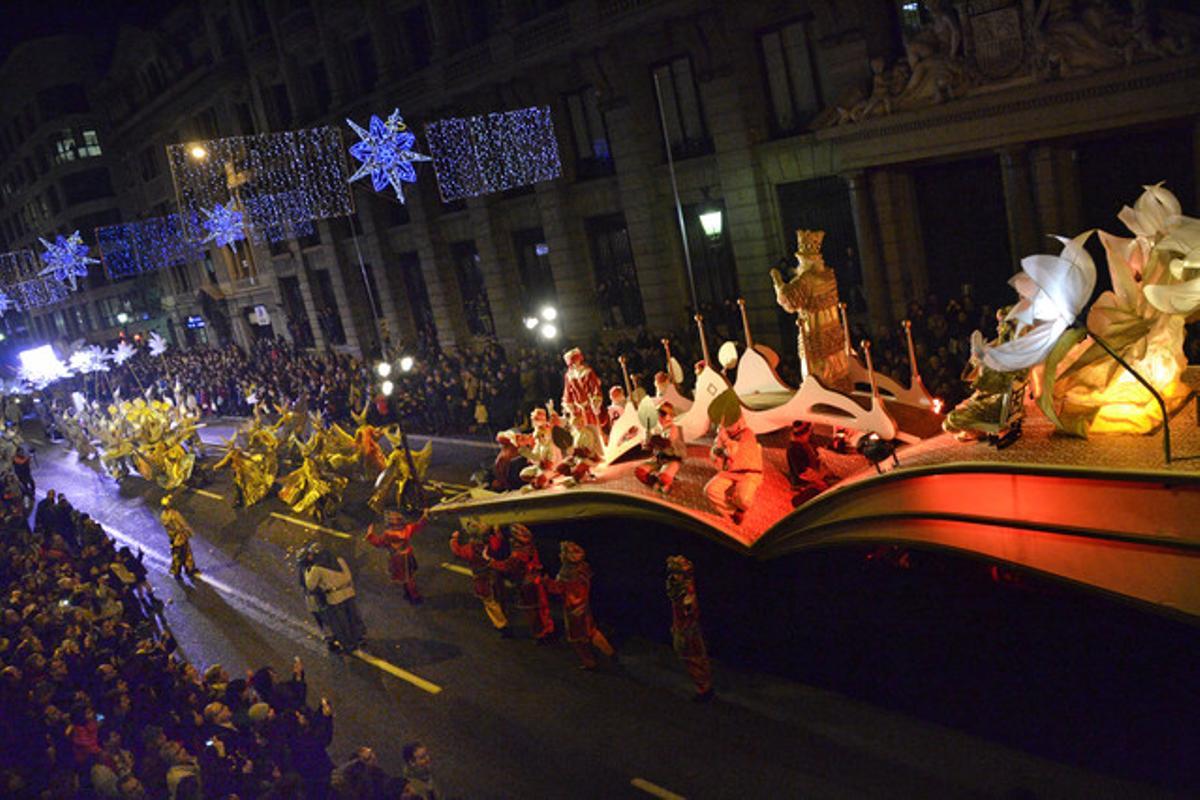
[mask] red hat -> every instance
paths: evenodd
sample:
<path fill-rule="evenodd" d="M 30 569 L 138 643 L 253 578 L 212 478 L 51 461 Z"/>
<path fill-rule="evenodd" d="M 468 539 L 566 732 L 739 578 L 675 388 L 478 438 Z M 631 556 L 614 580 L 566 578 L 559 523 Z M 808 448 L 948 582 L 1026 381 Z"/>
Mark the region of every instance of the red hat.
<path fill-rule="evenodd" d="M 583 361 L 583 354 L 580 348 L 574 347 L 565 352 L 563 357 L 564 361 L 569 366 L 577 360 Z"/>

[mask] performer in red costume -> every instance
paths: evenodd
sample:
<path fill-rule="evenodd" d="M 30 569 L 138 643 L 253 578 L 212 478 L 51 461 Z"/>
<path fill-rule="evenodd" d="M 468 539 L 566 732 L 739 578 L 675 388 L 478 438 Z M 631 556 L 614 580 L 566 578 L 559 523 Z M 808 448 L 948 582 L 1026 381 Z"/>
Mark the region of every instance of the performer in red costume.
<path fill-rule="evenodd" d="M 532 533 L 525 525 L 515 524 L 511 526 L 510 544 L 512 553 L 505 559 L 492 559 L 488 562 L 491 569 L 504 575 L 519 587 L 517 607 L 526 613 L 532 635 L 538 644 L 550 644 L 554 638 L 554 627 L 546 591 L 544 570 L 534 542 Z"/>
<path fill-rule="evenodd" d="M 417 564 L 411 542 L 412 536 L 426 525 L 428 518 L 428 511 L 423 512 L 419 518 L 414 521 L 406 523 L 403 515 L 397 511 L 388 511 L 385 531 L 377 532 L 375 523 L 370 524 L 366 537 L 367 542 L 373 546 L 390 550 L 389 569 L 392 580 L 403 585 L 406 599 L 415 606 L 423 601 L 417 588 L 415 579 Z"/>
<path fill-rule="evenodd" d="M 696 688 L 693 700 L 697 702 L 705 702 L 713 697 L 711 669 L 699 621 L 699 612 L 695 586 L 693 565 L 685 556 L 667 557 L 666 592 L 671 604 L 672 614 L 671 631 L 674 651 L 684 665 Z"/>
<path fill-rule="evenodd" d="M 582 351 L 578 348 L 571 348 L 564 356 L 567 367 L 564 377 L 564 384 L 561 407 L 565 411 L 570 410 L 576 422 L 582 425 L 598 425 L 605 428 L 608 423 L 607 412 L 604 406 L 603 390 L 599 376 L 585 361 Z"/>
<path fill-rule="evenodd" d="M 615 651 L 604 635 L 595 626 L 590 607 L 590 592 L 591 570 L 585 559 L 585 550 L 575 542 L 563 541 L 560 546 L 561 569 L 555 579 L 546 581 L 546 589 L 552 594 L 561 596 L 563 600 L 564 624 L 568 641 L 574 648 L 581 661 L 581 669 L 594 670 L 597 666 L 594 648 L 615 661 Z"/>
<path fill-rule="evenodd" d="M 481 602 L 488 618 L 504 639 L 512 637 L 507 618 L 500 601 L 501 576 L 495 571 L 490 569 L 485 551 L 488 546 L 488 535 L 493 532 L 481 524 L 473 521 L 463 527 L 466 529 L 466 543 L 460 542 L 460 531 L 456 530 L 451 534 L 450 547 L 455 557 L 467 562 L 473 577 L 473 586 L 475 595 Z"/>

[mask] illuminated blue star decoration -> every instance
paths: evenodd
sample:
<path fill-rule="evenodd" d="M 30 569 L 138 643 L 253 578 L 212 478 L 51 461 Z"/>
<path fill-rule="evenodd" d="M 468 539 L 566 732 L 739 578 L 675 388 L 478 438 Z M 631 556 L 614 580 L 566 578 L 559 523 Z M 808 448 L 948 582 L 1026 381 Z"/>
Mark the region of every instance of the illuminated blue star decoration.
<path fill-rule="evenodd" d="M 77 288 L 76 278 L 88 276 L 88 265 L 100 262 L 88 256 L 88 247 L 83 243 L 78 229 L 69 237 L 58 235 L 54 244 L 38 237 L 45 250 L 41 257 L 48 266 L 41 271 L 40 275 L 52 275 L 56 279 L 71 286 L 73 290 Z"/>
<path fill-rule="evenodd" d="M 229 245 L 245 238 L 246 234 L 243 219 L 243 213 L 235 209 L 232 201 L 225 205 L 217 204 L 212 210 L 200 209 L 205 218 L 200 223 L 207 233 L 202 242 L 215 242 L 219 247 Z"/>
<path fill-rule="evenodd" d="M 415 135 L 409 131 L 397 108 L 385 121 L 374 115 L 370 118 L 369 129 L 364 129 L 347 118 L 347 123 L 361 139 L 349 148 L 350 154 L 362 164 L 351 177 L 351 182 L 370 174 L 374 190 L 378 192 L 391 185 L 401 203 L 405 202 L 402 186 L 402 182 L 416 183 L 417 177 L 414 162 L 431 160 L 429 156 L 414 151 Z"/>

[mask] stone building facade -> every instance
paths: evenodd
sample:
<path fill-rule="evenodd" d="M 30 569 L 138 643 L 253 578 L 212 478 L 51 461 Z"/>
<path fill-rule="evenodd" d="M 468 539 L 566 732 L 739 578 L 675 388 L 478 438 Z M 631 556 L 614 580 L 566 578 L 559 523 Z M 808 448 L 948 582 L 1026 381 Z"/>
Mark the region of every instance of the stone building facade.
<path fill-rule="evenodd" d="M 507 344 L 526 340 L 522 318 L 546 302 L 559 308 L 564 341 L 583 342 L 642 324 L 652 332 L 687 328 L 692 304 L 666 156 L 673 155 L 699 304 L 744 296 L 756 338 L 784 347 L 794 336 L 775 304 L 767 271 L 790 257 L 797 226 L 826 229 L 826 255 L 856 316 L 877 325 L 895 324 L 910 301 L 972 284 L 977 292 L 1006 300 L 1004 283 L 1022 255 L 1046 249 L 1045 235 L 1107 225 L 1143 182 L 1167 180 L 1190 209 L 1198 203 L 1199 26 L 1187 3 L 1041 0 L 810 0 L 803 2 L 668 0 L 367 0 L 353 4 L 304 0 L 185 1 L 153 25 L 123 28 L 112 53 L 86 83 L 113 183 L 112 204 L 126 221 L 170 212 L 175 196 L 163 149 L 168 144 L 365 119 L 398 108 L 420 134 L 424 121 L 541 104 L 553 108 L 564 177 L 532 187 L 455 203 L 441 202 L 433 173 L 423 164 L 405 205 L 356 184 L 354 217 L 320 222 L 312 236 L 254 250 L 256 277 L 236 279 L 227 253 L 131 282 L 157 283 L 144 325 L 159 325 L 179 340 L 289 336 L 307 344 L 377 351 L 381 318 L 396 352 L 426 338 L 456 349 L 492 333 Z M 34 93 L 13 77 L 42 49 L 24 48 L 0 68 L 0 91 L 19 109 Z M 0 205 L 0 232 L 8 249 L 29 244 L 31 233 L 8 237 L 3 223 L 22 207 L 6 198 Z M 33 313 L 29 337 L 55 333 L 58 309 Z M 0 180 L 39 131 L 15 135 L 18 153 L 0 156 Z M 721 210 L 721 237 L 705 236 L 698 215 Z M 75 229 L 75 209 L 45 221 L 40 231 Z M 73 295 L 70 304 L 93 305 L 120 283 Z M 270 325 L 254 324 L 256 306 L 266 306 Z M 202 333 L 187 327 L 188 318 L 204 319 Z M 96 322 L 94 337 L 113 333 Z"/>

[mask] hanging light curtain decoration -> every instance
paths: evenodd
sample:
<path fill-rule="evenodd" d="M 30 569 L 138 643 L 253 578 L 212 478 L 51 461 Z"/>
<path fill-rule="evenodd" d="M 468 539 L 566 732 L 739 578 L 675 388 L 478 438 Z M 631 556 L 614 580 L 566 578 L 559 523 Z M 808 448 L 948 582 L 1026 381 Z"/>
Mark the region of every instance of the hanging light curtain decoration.
<path fill-rule="evenodd" d="M 39 240 L 45 249 L 42 255 L 43 262 L 47 265 L 39 274 L 44 276 L 48 275 L 63 283 L 69 283 L 72 290 L 77 289 L 77 278 L 87 277 L 89 265 L 101 263 L 88 255 L 90 249 L 83 242 L 78 229 L 68 237 L 58 235 L 53 243 L 39 237 Z"/>
<path fill-rule="evenodd" d="M 230 245 L 246 237 L 244 218 L 243 213 L 235 208 L 232 201 L 227 204 L 218 204 L 212 209 L 201 209 L 204 219 L 200 222 L 206 233 L 202 241 L 203 243 L 215 242 L 218 247 Z"/>
<path fill-rule="evenodd" d="M 357 171 L 350 177 L 350 182 L 370 175 L 374 191 L 379 192 L 391 186 L 401 203 L 405 202 L 402 183 L 416 183 L 417 177 L 414 162 L 431 161 L 430 157 L 414 150 L 416 139 L 403 120 L 398 109 L 394 109 L 385 122 L 373 114 L 366 130 L 347 118 L 347 123 L 361 139 L 349 148 L 349 154 L 361 163 Z"/>
<path fill-rule="evenodd" d="M 203 245 L 186 237 L 179 214 L 170 215 L 117 225 L 103 226 L 96 229 L 97 242 L 102 261 L 109 276 L 115 280 L 153 272 L 164 268 L 201 260 L 204 254 Z"/>
<path fill-rule="evenodd" d="M 327 127 L 168 145 L 167 152 L 184 231 L 191 239 L 204 239 L 202 211 L 233 202 L 246 216 L 247 227 L 271 239 L 270 231 L 293 232 L 299 222 L 350 215 L 353 209 L 341 134 L 337 127 Z"/>
<path fill-rule="evenodd" d="M 51 276 L 40 275 L 41 266 L 32 250 L 11 251 L 0 254 L 0 291 L 4 292 L 15 310 L 24 311 L 53 304 L 65 299 L 69 293 L 68 287 Z"/>
<path fill-rule="evenodd" d="M 463 118 L 450 118 L 426 125 L 426 136 L 442 198 L 445 202 L 503 191 L 561 177 L 561 164 L 550 106 L 536 106 L 517 110 Z"/>
<path fill-rule="evenodd" d="M 14 307 L 14 302 L 5 291 L 0 290 L 0 318 L 2 318 L 10 309 Z"/>

